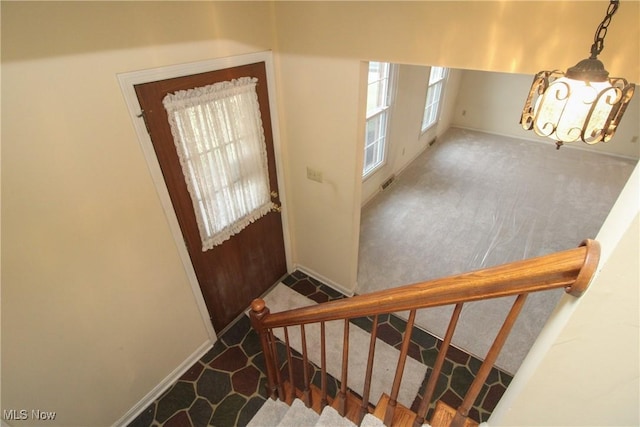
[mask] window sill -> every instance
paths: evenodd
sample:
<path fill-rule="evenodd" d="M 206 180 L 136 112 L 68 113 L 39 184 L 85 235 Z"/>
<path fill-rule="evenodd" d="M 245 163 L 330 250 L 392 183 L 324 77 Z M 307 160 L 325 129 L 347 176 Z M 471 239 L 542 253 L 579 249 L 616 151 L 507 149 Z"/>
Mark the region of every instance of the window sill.
<path fill-rule="evenodd" d="M 432 124 L 428 126 L 425 128 L 421 129 L 420 136 L 422 136 L 428 132 L 429 131 L 436 127 L 438 123 L 438 121 L 437 121 Z"/>
<path fill-rule="evenodd" d="M 362 181 L 364 182 L 370 178 L 374 175 L 382 168 L 386 165 L 386 160 L 376 166 L 371 170 L 365 174 L 363 174 Z"/>

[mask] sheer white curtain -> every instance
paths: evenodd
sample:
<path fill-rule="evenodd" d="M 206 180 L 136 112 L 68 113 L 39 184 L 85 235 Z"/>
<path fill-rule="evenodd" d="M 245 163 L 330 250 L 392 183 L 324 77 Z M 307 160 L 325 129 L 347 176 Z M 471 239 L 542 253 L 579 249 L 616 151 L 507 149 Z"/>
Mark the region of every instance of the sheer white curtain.
<path fill-rule="evenodd" d="M 270 195 L 265 139 L 256 92 L 257 79 L 248 77 L 169 94 L 163 99 L 183 173 L 193 204 L 202 242 L 202 250 L 206 251 L 228 239 L 254 221 L 268 213 L 273 206 Z"/>

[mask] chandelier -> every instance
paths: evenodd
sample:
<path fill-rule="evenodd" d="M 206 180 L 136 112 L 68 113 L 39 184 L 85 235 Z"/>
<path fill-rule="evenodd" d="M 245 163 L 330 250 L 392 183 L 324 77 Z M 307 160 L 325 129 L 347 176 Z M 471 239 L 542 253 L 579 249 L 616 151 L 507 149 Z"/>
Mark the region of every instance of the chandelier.
<path fill-rule="evenodd" d="M 635 89 L 635 85 L 622 78 L 610 78 L 601 61 L 596 58 L 604 48 L 604 40 L 612 18 L 619 6 L 619 0 L 611 0 L 605 17 L 596 31 L 590 57 L 579 62 L 564 73 L 560 71 L 541 71 L 535 76 L 527 99 L 524 106 L 520 122 L 525 130 L 533 130 L 537 135 L 550 138 L 556 141 L 557 148 L 568 142 L 582 141 L 588 144 L 595 144 L 602 141 L 607 142 L 613 137 Z"/>

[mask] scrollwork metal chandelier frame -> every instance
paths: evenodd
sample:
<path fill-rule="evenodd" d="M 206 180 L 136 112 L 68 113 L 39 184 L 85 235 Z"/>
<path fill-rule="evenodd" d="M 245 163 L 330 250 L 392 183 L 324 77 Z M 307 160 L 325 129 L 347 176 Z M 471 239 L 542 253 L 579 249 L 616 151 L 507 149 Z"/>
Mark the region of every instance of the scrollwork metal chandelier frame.
<path fill-rule="evenodd" d="M 604 40 L 613 15 L 619 7 L 619 0 L 611 0 L 605 17 L 596 31 L 590 57 L 581 61 L 565 73 L 557 70 L 551 71 L 541 71 L 535 76 L 522 112 L 520 123 L 525 130 L 533 130 L 538 135 L 554 139 L 558 149 L 564 142 L 574 142 L 580 140 L 588 144 L 595 144 L 602 141 L 607 142 L 614 136 L 621 119 L 635 91 L 635 84 L 629 83 L 623 78 L 610 78 L 601 61 L 596 58 L 604 48 Z"/>

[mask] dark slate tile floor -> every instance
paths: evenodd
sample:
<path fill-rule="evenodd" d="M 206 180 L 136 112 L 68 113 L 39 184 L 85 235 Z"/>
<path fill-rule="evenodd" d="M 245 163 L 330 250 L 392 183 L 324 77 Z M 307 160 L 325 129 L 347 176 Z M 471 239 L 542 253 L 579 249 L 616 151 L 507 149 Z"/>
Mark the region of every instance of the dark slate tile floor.
<path fill-rule="evenodd" d="M 264 363 L 257 334 L 252 330 L 247 316 L 242 316 L 220 336 L 212 349 L 186 372 L 167 391 L 140 414 L 128 427 L 164 426 L 169 427 L 200 427 L 213 426 L 220 427 L 245 426 L 261 406 L 266 399 L 266 377 Z M 441 400 L 453 407 L 458 406 L 481 365 L 480 360 L 452 346 L 449 350 L 436 390 L 436 400 Z M 512 378 L 509 374 L 494 368 L 483 388 L 469 416 L 479 422 L 486 421 L 509 384 Z M 298 292 L 319 303 L 344 298 L 342 294 L 297 270 L 282 281 Z M 442 341 L 415 327 L 408 355 L 430 367 L 434 362 Z M 395 315 L 383 315 L 379 317 L 378 338 L 399 349 L 406 322 Z M 354 324 L 370 332 L 372 323 L 372 318 L 351 319 Z M 329 393 L 334 396 L 340 382 L 330 377 L 328 384 Z M 320 382 L 320 370 L 313 366 L 312 381 L 319 386 Z M 302 366 L 302 358 L 294 353 L 293 364 Z M 432 369 L 427 370 L 422 392 Z M 279 343 L 279 352 L 284 350 L 284 344 Z M 287 371 L 283 365 L 282 372 L 285 377 Z M 417 410 L 417 398 L 412 409 Z"/>

